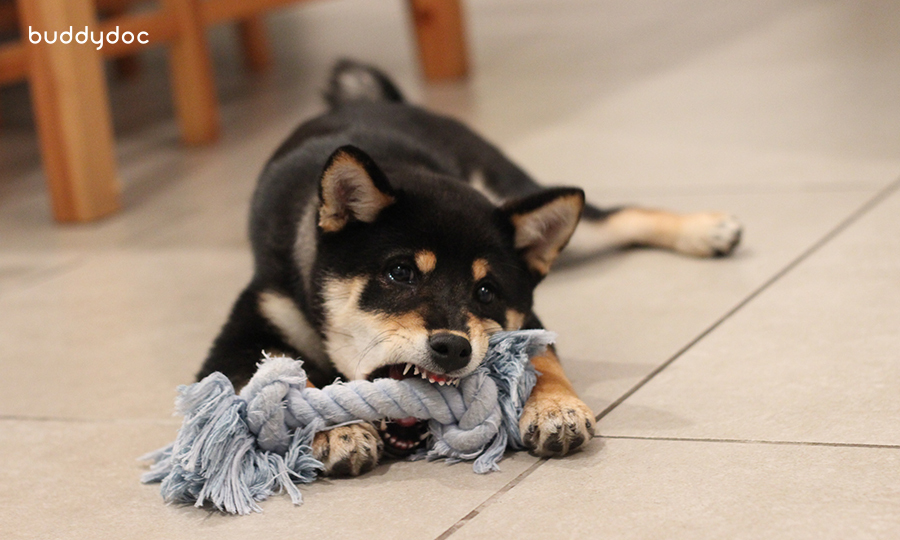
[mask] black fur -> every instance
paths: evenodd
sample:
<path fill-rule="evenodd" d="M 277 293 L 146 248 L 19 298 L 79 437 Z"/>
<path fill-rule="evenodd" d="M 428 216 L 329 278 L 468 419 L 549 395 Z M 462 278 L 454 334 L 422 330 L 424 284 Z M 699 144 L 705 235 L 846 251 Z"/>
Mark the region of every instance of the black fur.
<path fill-rule="evenodd" d="M 533 289 L 544 276 L 529 267 L 514 246 L 511 215 L 531 211 L 561 196 L 584 193 L 576 188 L 545 190 L 495 148 L 460 123 L 403 102 L 401 94 L 386 76 L 374 69 L 350 62 L 337 64 L 326 96 L 332 110 L 301 125 L 276 151 L 262 172 L 251 204 L 250 233 L 256 267 L 252 282 L 238 299 L 198 376 L 221 370 L 237 384 L 243 384 L 252 373 L 264 349 L 306 358 L 317 355 L 312 349 L 290 341 L 261 314 L 258 303 L 259 293 L 272 290 L 291 299 L 322 340 L 326 340 L 323 287 L 327 279 L 369 276 L 358 305 L 363 311 L 391 316 L 414 311 L 421 314 L 427 330 L 466 330 L 466 312 L 506 325 L 508 308 L 526 315 L 525 327 L 541 326 L 532 312 Z M 305 217 L 320 199 L 320 179 L 339 148 L 361 163 L 377 188 L 391 196 L 394 202 L 382 210 L 373 224 L 353 221 L 334 233 L 316 227 L 298 243 Z M 435 252 L 440 268 L 417 286 L 404 288 L 389 278 L 391 265 L 408 264 L 418 248 Z M 375 82 L 374 92 L 363 97 L 344 91 L 340 77 L 365 72 L 364 82 Z M 306 363 L 314 383 L 330 382 L 338 374 L 328 362 Z M 509 202 L 499 207 L 469 185 L 471 177 L 478 175 L 491 193 Z M 473 283 L 472 260 L 485 259 L 493 272 L 483 283 Z M 497 293 L 494 301 L 484 304 L 473 291 L 486 287 Z M 300 251 L 314 247 L 308 268 L 302 268 Z M 607 212 L 588 206 L 589 217 L 601 219 Z"/>

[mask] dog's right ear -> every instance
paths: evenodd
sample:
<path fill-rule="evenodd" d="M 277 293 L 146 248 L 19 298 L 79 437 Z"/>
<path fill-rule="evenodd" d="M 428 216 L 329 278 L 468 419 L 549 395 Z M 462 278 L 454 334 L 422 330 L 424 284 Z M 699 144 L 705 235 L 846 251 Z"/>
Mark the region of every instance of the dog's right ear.
<path fill-rule="evenodd" d="M 392 204 L 395 200 L 392 189 L 385 175 L 367 154 L 355 146 L 347 145 L 339 148 L 330 156 L 320 179 L 319 188 L 319 216 L 318 225 L 324 232 L 336 232 L 343 229 L 350 221 L 373 222 L 384 208 Z"/>

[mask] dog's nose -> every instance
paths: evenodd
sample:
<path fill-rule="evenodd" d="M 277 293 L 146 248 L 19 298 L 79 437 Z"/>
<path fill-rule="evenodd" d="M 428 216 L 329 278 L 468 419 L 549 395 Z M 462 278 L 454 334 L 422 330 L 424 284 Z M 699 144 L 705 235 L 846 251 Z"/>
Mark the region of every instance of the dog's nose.
<path fill-rule="evenodd" d="M 467 339 L 461 336 L 447 332 L 439 332 L 431 336 L 429 340 L 429 344 L 431 348 L 431 355 L 434 362 L 448 373 L 465 367 L 469 362 L 472 352 L 471 344 Z"/>

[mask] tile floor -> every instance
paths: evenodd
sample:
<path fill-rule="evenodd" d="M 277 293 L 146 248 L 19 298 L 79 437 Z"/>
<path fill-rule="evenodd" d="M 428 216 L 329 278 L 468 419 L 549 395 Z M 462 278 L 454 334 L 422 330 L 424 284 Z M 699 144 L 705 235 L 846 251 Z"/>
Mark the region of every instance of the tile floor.
<path fill-rule="evenodd" d="M 268 20 L 277 43 L 277 69 L 260 80 L 242 74 L 228 30 L 213 32 L 226 133 L 218 146 L 189 150 L 178 145 L 160 53 L 148 54 L 140 81 L 114 83 L 113 94 L 126 211 L 91 226 L 59 227 L 50 222 L 24 87 L 3 88 L 0 158 L 0 538 L 275 538 L 293 535 L 322 538 L 900 538 L 900 85 L 900 9 L 893 0 L 625 1 L 480 0 L 468 2 L 474 74 L 466 84 L 424 86 L 417 77 L 403 2 L 344 0 L 285 10 Z M 548 184 L 578 183 L 604 204 L 639 202 L 682 210 L 723 209 L 737 214 L 746 224 L 745 243 L 731 259 L 702 261 L 646 250 L 614 253 L 563 265 L 540 289 L 537 306 L 547 325 L 561 332 L 560 350 L 579 390 L 598 415 L 601 438 L 570 458 L 546 461 L 521 453 L 504 460 L 501 473 L 477 477 L 464 465 L 393 463 L 359 479 L 320 482 L 303 489 L 307 503 L 298 509 L 278 495 L 262 505 L 265 513 L 239 518 L 162 504 L 156 487 L 137 483 L 145 467 L 134 458 L 171 440 L 180 421 L 170 415 L 176 385 L 190 381 L 235 295 L 251 273 L 243 222 L 253 179 L 269 153 L 296 122 L 320 109 L 317 94 L 330 61 L 341 54 L 374 61 L 392 72 L 415 100 L 466 120 Z"/>

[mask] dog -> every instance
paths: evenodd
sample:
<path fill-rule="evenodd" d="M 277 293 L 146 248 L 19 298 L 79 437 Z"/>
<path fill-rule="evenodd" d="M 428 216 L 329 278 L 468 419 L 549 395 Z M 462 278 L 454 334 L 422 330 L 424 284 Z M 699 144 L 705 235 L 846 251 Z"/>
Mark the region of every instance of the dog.
<path fill-rule="evenodd" d="M 543 327 L 532 309 L 534 291 L 567 244 L 595 251 L 634 245 L 653 246 L 701 257 L 730 255 L 740 240 L 741 224 L 725 213 L 682 214 L 631 207 L 603 209 L 585 203 L 584 191 L 575 187 L 542 188 L 501 152 L 460 123 L 409 104 L 394 83 L 376 68 L 347 60 L 335 64 L 325 95 L 329 111 L 302 124 L 275 152 L 262 171 L 250 208 L 250 236 L 256 268 L 251 281 L 236 301 L 197 378 L 221 371 L 239 388 L 251 378 L 263 350 L 303 359 L 311 384 L 326 385 L 336 380 L 421 377 L 438 384 L 455 384 L 482 362 L 492 332 Z M 553 348 L 531 360 L 540 375 L 519 419 L 524 444 L 538 456 L 563 456 L 585 445 L 595 434 L 595 413 L 577 396 Z M 427 434 L 423 423 L 407 417 L 376 426 L 366 422 L 338 427 L 315 436 L 312 451 L 330 476 L 355 476 L 373 469 L 384 454 L 403 457 L 415 451 Z"/>

